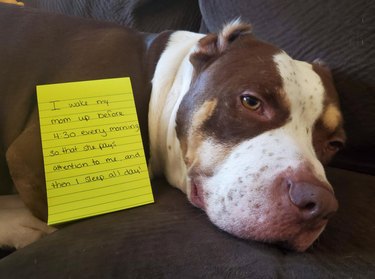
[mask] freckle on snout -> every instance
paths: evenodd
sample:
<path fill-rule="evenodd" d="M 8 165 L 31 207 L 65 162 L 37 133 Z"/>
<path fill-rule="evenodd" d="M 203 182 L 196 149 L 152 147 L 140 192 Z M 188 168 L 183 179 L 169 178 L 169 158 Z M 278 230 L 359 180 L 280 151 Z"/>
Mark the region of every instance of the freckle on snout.
<path fill-rule="evenodd" d="M 259 171 L 262 172 L 263 172 L 268 169 L 268 166 L 263 166 L 262 169 L 261 167 Z"/>
<path fill-rule="evenodd" d="M 231 201 L 233 200 L 233 191 L 230 191 L 228 194 L 228 200 Z"/>

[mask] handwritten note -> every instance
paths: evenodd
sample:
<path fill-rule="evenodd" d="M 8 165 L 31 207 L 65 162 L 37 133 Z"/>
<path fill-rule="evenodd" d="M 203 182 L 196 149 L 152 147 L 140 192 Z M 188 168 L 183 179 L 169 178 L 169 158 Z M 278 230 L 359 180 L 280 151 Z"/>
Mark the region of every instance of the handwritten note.
<path fill-rule="evenodd" d="M 109 79 L 66 83 L 37 86 L 37 94 L 47 191 L 48 209 L 48 224 L 55 224 L 141 205 L 154 202 L 153 199 L 133 96 L 130 79 L 125 78 Z"/>

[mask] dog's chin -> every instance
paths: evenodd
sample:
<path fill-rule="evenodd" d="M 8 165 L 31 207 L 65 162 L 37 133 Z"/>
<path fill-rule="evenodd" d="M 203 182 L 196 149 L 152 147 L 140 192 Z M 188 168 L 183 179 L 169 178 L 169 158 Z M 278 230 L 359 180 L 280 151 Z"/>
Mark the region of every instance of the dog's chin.
<path fill-rule="evenodd" d="M 304 252 L 311 247 L 316 240 L 324 229 L 325 225 L 320 228 L 314 231 L 306 232 L 301 233 L 301 234 L 296 236 L 292 239 L 291 239 L 284 241 L 278 241 L 272 243 L 284 249 L 291 250 L 291 251 Z"/>
<path fill-rule="evenodd" d="M 215 224 L 221 229 L 237 237 L 242 239 L 253 240 L 272 244 L 284 249 L 292 251 L 303 252 L 307 250 L 316 240 L 319 236 L 324 230 L 327 222 L 323 222 L 320 226 L 315 227 L 314 229 L 310 228 L 303 228 L 299 230 L 291 230 L 290 232 L 286 230 L 278 230 L 277 228 L 267 227 L 258 226 L 258 227 L 251 230 L 241 231 L 243 230 L 234 229 L 229 226 L 221 226 L 220 224 L 216 224 L 214 220 L 210 220 Z"/>

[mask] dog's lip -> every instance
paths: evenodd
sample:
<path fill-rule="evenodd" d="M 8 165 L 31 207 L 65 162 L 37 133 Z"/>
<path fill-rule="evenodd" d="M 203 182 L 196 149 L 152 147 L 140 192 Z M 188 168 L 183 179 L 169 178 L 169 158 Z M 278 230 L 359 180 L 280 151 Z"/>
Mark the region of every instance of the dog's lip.
<path fill-rule="evenodd" d="M 205 208 L 205 203 L 203 197 L 203 193 L 201 185 L 195 180 L 193 179 L 191 179 L 191 185 L 190 200 L 193 205 L 204 210 Z"/>

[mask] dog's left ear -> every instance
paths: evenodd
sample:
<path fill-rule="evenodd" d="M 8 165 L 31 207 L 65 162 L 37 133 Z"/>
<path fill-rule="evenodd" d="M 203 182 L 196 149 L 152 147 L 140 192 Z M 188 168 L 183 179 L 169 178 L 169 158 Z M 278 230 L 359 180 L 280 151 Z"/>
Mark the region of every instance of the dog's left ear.
<path fill-rule="evenodd" d="M 226 25 L 219 34 L 209 34 L 201 39 L 198 43 L 196 50 L 192 53 L 190 57 L 190 61 L 194 67 L 196 71 L 200 71 L 206 67 L 216 58 L 226 50 L 231 43 L 241 36 L 247 34 L 251 34 L 252 28 L 250 24 L 244 23 L 239 20 L 236 20 Z"/>
<path fill-rule="evenodd" d="M 321 70 L 332 79 L 332 73 L 330 68 L 326 62 L 319 58 L 317 59 L 315 59 L 311 64 L 315 67 L 319 68 Z"/>

